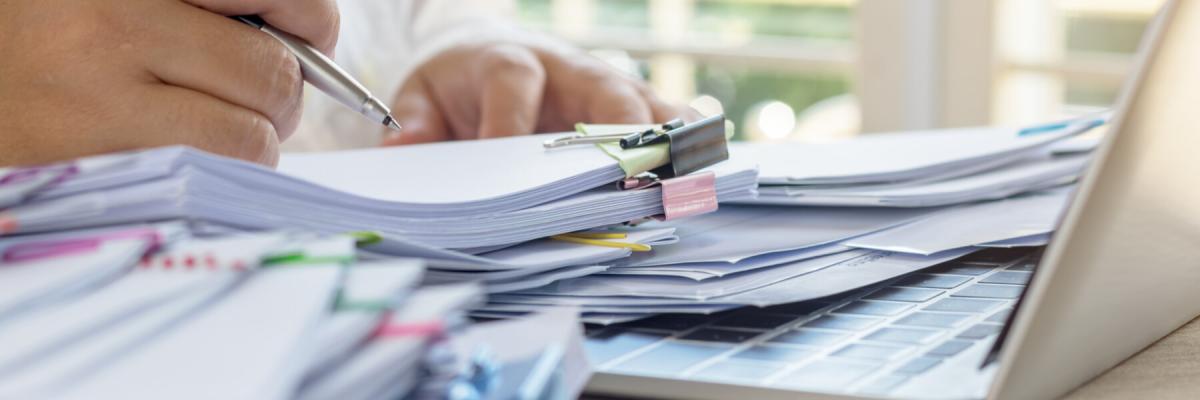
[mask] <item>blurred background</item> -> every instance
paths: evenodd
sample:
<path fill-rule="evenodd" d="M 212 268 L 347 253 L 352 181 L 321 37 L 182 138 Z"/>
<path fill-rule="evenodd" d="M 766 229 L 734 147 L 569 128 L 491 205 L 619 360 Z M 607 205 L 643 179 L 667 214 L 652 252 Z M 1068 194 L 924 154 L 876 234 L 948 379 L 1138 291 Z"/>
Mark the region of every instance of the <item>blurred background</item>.
<path fill-rule="evenodd" d="M 665 97 L 711 113 L 721 111 L 738 124 L 738 139 L 761 141 L 821 141 L 873 132 L 976 125 L 1032 123 L 1109 107 L 1131 69 L 1142 32 L 1163 0 L 518 0 L 518 14 L 522 25 L 567 39 L 626 72 L 644 77 Z"/>

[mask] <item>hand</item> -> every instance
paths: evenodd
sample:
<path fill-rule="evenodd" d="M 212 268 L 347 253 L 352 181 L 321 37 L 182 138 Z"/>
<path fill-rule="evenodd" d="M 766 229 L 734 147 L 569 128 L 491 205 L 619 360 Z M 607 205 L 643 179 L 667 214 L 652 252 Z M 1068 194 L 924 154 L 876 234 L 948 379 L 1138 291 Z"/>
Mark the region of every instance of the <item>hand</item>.
<path fill-rule="evenodd" d="M 0 165 L 43 163 L 94 154 L 176 144 L 189 145 L 208 151 L 271 165 L 278 160 L 278 143 L 294 132 L 301 112 L 302 79 L 297 60 L 276 39 L 224 16 L 258 14 L 272 25 L 301 37 L 330 53 L 336 42 L 338 14 L 334 0 L 64 0 L 0 1 L 0 50 L 5 58 L 0 67 Z"/>
<path fill-rule="evenodd" d="M 383 145 L 409 144 L 456 139 L 486 138 L 544 132 L 572 131 L 576 122 L 637 124 L 663 122 L 676 118 L 694 119 L 698 116 L 694 111 L 668 104 L 657 97 L 644 82 L 625 75 L 577 49 L 543 43 L 520 43 L 512 41 L 461 44 L 440 52 L 416 69 L 399 90 L 391 110 L 404 130 L 385 139 Z"/>

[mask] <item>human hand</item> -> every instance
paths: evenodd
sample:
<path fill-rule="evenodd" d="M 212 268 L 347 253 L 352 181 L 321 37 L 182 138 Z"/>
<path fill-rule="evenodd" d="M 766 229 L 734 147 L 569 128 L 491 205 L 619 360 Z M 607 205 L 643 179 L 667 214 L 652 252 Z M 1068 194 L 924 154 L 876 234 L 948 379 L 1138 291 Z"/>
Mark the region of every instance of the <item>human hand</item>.
<path fill-rule="evenodd" d="M 457 139 L 486 138 L 544 132 L 571 131 L 575 122 L 641 124 L 667 121 L 675 118 L 696 119 L 699 115 L 687 108 L 670 105 L 658 98 L 644 82 L 625 75 L 577 49 L 537 41 L 525 42 L 504 40 L 461 44 L 442 51 L 417 68 L 401 87 L 391 109 L 404 130 L 384 139 L 383 145 L 398 145 Z"/>
<path fill-rule="evenodd" d="M 43 163 L 94 154 L 176 144 L 189 145 L 212 152 L 274 166 L 278 156 L 278 143 L 295 131 L 301 112 L 302 79 L 297 60 L 281 43 L 264 33 L 224 16 L 256 14 L 279 29 L 295 34 L 331 55 L 338 31 L 338 14 L 334 0 L 66 0 L 0 1 L 0 52 L 6 59 L 0 63 L 0 165 Z"/>

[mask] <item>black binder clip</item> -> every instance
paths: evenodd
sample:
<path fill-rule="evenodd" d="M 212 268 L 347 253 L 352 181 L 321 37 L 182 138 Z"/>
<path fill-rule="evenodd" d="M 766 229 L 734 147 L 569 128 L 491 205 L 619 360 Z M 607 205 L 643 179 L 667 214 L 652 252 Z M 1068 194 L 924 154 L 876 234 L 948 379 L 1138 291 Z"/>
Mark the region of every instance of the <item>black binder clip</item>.
<path fill-rule="evenodd" d="M 726 126 L 723 114 L 719 114 L 691 124 L 685 124 L 680 120 L 673 120 L 659 127 L 639 132 L 604 135 L 577 135 L 558 138 L 545 142 L 543 147 L 550 148 L 581 144 L 618 142 L 622 150 L 663 143 L 667 143 L 669 149 L 670 163 L 648 171 L 663 179 L 685 175 L 729 159 L 726 135 Z"/>

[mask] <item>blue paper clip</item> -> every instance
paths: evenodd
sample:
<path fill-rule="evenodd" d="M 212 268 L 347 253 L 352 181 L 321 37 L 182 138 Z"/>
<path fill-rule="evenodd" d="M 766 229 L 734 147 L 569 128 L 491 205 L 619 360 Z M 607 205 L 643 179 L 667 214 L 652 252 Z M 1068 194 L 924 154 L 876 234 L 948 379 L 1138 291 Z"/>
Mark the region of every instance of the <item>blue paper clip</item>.
<path fill-rule="evenodd" d="M 1029 136 L 1066 129 L 1075 125 L 1080 124 L 1079 120 L 1072 120 L 1057 122 L 1034 126 L 1025 128 L 1019 131 L 1018 136 Z M 1100 116 L 1088 121 L 1084 125 L 1080 132 L 1087 131 L 1107 123 L 1107 117 Z"/>

